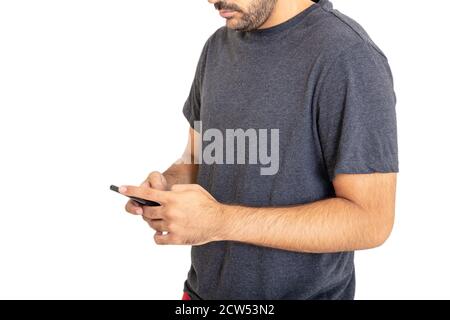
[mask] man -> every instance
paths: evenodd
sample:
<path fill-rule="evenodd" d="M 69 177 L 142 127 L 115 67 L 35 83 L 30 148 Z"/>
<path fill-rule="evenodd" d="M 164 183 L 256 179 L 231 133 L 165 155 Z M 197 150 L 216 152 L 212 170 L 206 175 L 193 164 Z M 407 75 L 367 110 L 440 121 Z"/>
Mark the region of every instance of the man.
<path fill-rule="evenodd" d="M 226 20 L 226 25 L 211 36 L 202 52 L 191 91 L 183 110 L 191 126 L 188 145 L 182 159 L 162 174 L 154 172 L 141 187 L 121 187 L 121 193 L 160 202 L 160 207 L 141 207 L 130 201 L 125 208 L 129 213 L 141 215 L 156 232 L 155 243 L 192 245 L 192 265 L 184 287 L 185 295 L 192 299 L 353 299 L 355 288 L 354 251 L 381 246 L 389 236 L 393 226 L 395 206 L 396 173 L 398 169 L 395 104 L 392 78 L 386 57 L 357 23 L 333 9 L 331 2 L 324 0 L 314 2 L 307 0 L 209 0 Z M 273 156 L 279 156 L 279 166 L 265 175 L 261 168 L 267 161 L 250 162 L 255 141 L 250 133 L 245 135 L 246 147 L 244 162 L 225 163 L 217 154 L 223 150 L 216 146 L 214 152 L 207 152 L 204 142 L 213 140 L 211 133 L 207 140 L 202 135 L 207 129 L 227 136 L 229 129 L 256 130 L 278 130 L 271 138 Z M 232 150 L 227 159 L 235 160 L 241 150 Z M 215 161 L 198 161 L 207 155 Z"/>

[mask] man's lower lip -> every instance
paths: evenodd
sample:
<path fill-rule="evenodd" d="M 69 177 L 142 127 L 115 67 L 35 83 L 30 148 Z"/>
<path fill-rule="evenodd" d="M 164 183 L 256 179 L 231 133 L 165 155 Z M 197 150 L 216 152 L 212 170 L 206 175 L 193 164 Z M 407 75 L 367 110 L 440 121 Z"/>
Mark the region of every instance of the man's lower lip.
<path fill-rule="evenodd" d="M 220 10 L 219 12 L 221 17 L 226 18 L 231 18 L 235 13 L 235 11 L 227 10 Z"/>

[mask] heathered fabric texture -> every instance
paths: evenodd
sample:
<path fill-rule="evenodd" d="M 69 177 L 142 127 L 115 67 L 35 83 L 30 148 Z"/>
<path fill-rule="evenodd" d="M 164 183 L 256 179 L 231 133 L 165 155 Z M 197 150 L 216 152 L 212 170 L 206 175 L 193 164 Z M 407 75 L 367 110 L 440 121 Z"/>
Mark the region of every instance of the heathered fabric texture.
<path fill-rule="evenodd" d="M 183 110 L 192 127 L 197 119 L 203 121 L 203 130 L 217 128 L 225 134 L 225 129 L 280 129 L 280 168 L 278 174 L 271 176 L 261 176 L 259 165 L 200 165 L 198 182 L 220 202 L 257 207 L 281 206 L 308 203 L 335 196 L 332 180 L 338 174 L 359 174 L 398 171 L 395 102 L 392 77 L 386 57 L 357 23 L 334 9 L 328 0 L 322 0 L 283 24 L 268 29 L 249 32 L 238 32 L 224 27 L 215 32 L 207 42 L 201 55 L 192 88 Z M 307 254 L 261 247 L 235 242 L 223 241 L 192 247 L 192 264 L 184 289 L 195 299 L 353 299 L 355 288 L 354 253 L 350 252 L 327 254 Z"/>

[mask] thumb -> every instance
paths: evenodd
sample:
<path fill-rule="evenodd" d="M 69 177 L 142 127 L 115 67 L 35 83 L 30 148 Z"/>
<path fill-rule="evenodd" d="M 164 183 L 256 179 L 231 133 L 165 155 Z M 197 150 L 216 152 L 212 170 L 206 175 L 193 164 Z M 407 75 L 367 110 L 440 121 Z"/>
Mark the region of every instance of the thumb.
<path fill-rule="evenodd" d="M 147 179 L 147 182 L 149 186 L 155 189 L 162 190 L 166 190 L 167 188 L 167 182 L 165 178 L 161 173 L 157 172 L 152 172 Z"/>

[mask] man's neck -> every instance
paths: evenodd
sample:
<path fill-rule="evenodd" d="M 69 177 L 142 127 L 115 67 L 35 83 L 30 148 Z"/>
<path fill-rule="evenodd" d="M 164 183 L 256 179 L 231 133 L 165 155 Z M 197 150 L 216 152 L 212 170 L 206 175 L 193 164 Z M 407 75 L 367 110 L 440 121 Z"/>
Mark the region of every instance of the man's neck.
<path fill-rule="evenodd" d="M 315 3 L 310 0 L 278 0 L 271 14 L 267 20 L 259 29 L 264 29 L 272 27 L 280 24 L 288 20 L 297 15 L 311 6 Z"/>

